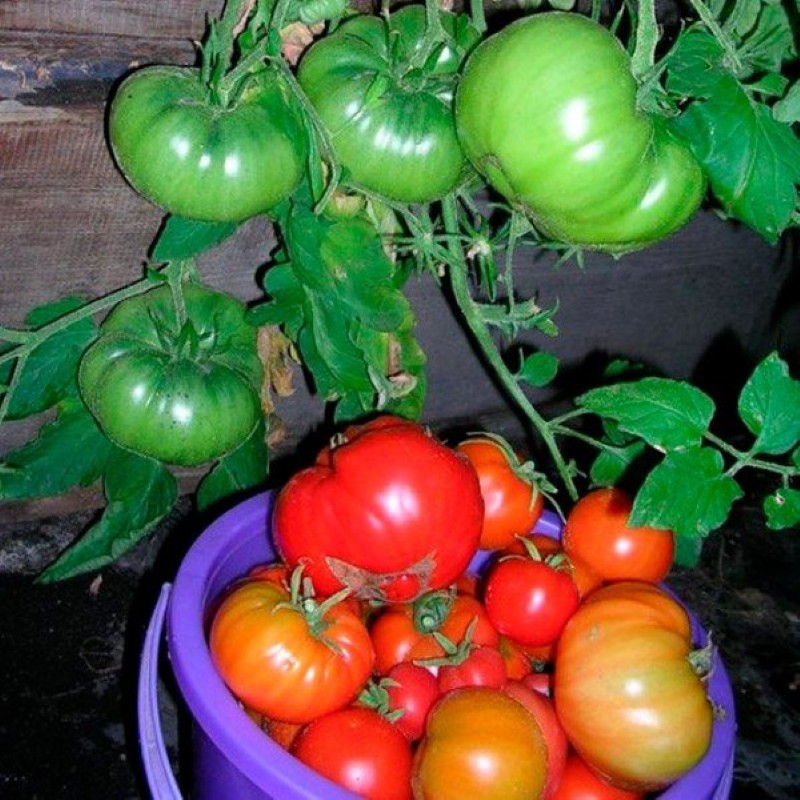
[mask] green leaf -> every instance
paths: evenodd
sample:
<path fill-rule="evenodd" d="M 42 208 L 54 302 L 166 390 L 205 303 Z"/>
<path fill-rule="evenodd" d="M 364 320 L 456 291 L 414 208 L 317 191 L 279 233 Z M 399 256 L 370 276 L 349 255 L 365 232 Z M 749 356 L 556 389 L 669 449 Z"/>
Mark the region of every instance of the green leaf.
<path fill-rule="evenodd" d="M 518 379 L 522 380 L 534 386 L 541 387 L 545 386 L 553 380 L 558 370 L 559 361 L 557 357 L 549 353 L 541 351 L 526 356 L 517 375 Z"/>
<path fill-rule="evenodd" d="M 780 100 L 772 107 L 773 115 L 776 120 L 783 123 L 790 124 L 800 121 L 800 81 L 795 81 L 781 100 Z"/>
<path fill-rule="evenodd" d="M 752 450 L 773 455 L 787 452 L 800 442 L 800 382 L 791 378 L 787 365 L 774 351 L 758 365 L 740 394 L 738 405 L 739 414 L 748 428 L 757 437 Z"/>
<path fill-rule="evenodd" d="M 97 328 L 91 318 L 87 317 L 75 321 L 45 339 L 31 351 L 25 360 L 20 378 L 10 402 L 7 418 L 12 420 L 31 416 L 51 408 L 63 398 L 77 394 L 77 365 L 84 351 L 97 335 Z M 35 308 L 27 316 L 25 321 L 32 329 L 38 329 L 83 306 L 85 301 L 75 297 L 69 297 L 55 303 Z M 11 376 L 12 363 L 0 367 L 0 383 L 7 384 Z"/>
<path fill-rule="evenodd" d="M 58 495 L 75 486 L 90 486 L 100 478 L 114 447 L 100 431 L 90 413 L 78 398 L 68 398 L 59 403 L 56 419 L 42 426 L 34 440 L 6 454 L 0 469 L 0 497 L 4 500 L 31 499 Z"/>
<path fill-rule="evenodd" d="M 792 462 L 794 466 L 800 469 L 800 446 L 793 451 L 792 456 Z"/>
<path fill-rule="evenodd" d="M 776 119 L 768 106 L 750 98 L 744 88 L 726 66 L 724 51 L 711 35 L 698 28 L 684 32 L 668 58 L 666 87 L 685 105 L 683 113 L 671 122 L 675 129 L 688 144 L 709 177 L 712 189 L 726 213 L 740 220 L 761 234 L 768 242 L 775 243 L 782 232 L 790 225 L 797 206 L 797 184 L 800 180 L 800 142 L 790 126 Z"/>
<path fill-rule="evenodd" d="M 264 424 L 260 423 L 248 439 L 234 451 L 219 461 L 200 483 L 196 495 L 197 506 L 201 510 L 206 510 L 218 502 L 260 486 L 267 477 L 269 457 L 266 441 Z"/>
<path fill-rule="evenodd" d="M 109 461 L 105 476 L 106 507 L 100 519 L 38 577 L 39 582 L 50 582 L 63 579 L 100 568 L 114 561 L 153 530 L 169 513 L 177 501 L 178 488 L 176 479 L 161 463 L 118 449 Z"/>
<path fill-rule="evenodd" d="M 715 449 L 698 447 L 686 451 L 667 454 L 663 461 L 650 472 L 636 496 L 629 522 L 632 526 L 648 526 L 672 530 L 676 535 L 693 538 L 704 537 L 724 523 L 728 517 L 733 503 L 744 494 L 736 481 L 723 473 L 724 465 L 722 457 Z"/>
<path fill-rule="evenodd" d="M 763 506 L 769 529 L 783 529 L 800 525 L 800 490 L 793 489 L 788 487 L 783 487 L 770 496 L 765 498 Z"/>
<path fill-rule="evenodd" d="M 674 562 L 682 566 L 691 568 L 698 565 L 702 551 L 703 539 L 681 536 L 676 538 L 675 545 Z"/>
<path fill-rule="evenodd" d="M 714 402 L 704 393 L 691 385 L 670 379 L 649 377 L 633 382 L 616 384 L 591 390 L 577 398 L 577 404 L 602 417 L 617 421 L 621 429 L 640 437 L 656 448 L 667 450 L 681 450 L 699 445 L 708 427 L 714 412 Z"/>
<path fill-rule="evenodd" d="M 213 248 L 232 235 L 237 229 L 237 224 L 232 222 L 207 222 L 170 215 L 166 217 L 152 250 L 152 258 L 159 262 L 177 261 L 191 258 Z"/>
<path fill-rule="evenodd" d="M 590 477 L 594 486 L 615 486 L 625 474 L 633 462 L 645 451 L 646 447 L 643 442 L 635 442 L 623 447 L 609 447 L 601 451 L 590 468 Z"/>

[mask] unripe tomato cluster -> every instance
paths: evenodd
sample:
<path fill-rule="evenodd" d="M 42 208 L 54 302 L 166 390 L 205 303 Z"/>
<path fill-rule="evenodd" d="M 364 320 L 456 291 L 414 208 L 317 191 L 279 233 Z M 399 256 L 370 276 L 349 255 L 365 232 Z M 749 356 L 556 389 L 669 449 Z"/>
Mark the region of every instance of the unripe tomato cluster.
<path fill-rule="evenodd" d="M 710 742 L 712 718 L 685 609 L 658 585 L 672 564 L 672 533 L 626 526 L 631 501 L 618 489 L 598 490 L 583 497 L 567 516 L 563 543 L 533 530 L 542 505 L 538 491 L 528 482 L 524 526 L 510 531 L 500 548 L 480 547 L 482 531 L 499 536 L 482 495 L 487 463 L 497 484 L 497 458 L 470 459 L 471 441 L 451 448 L 414 423 L 388 416 L 348 429 L 312 466 L 295 474 L 277 496 L 272 529 L 279 561 L 256 566 L 231 587 L 214 611 L 208 641 L 215 666 L 244 709 L 271 739 L 312 769 L 359 796 L 381 800 L 405 800 L 635 798 L 669 785 L 702 759 Z M 488 433 L 480 444 L 491 444 L 506 464 L 509 482 L 531 480 L 511 448 Z M 460 492 L 429 489 L 461 475 Z M 315 504 L 317 529 L 306 513 L 295 513 L 304 501 Z"/>

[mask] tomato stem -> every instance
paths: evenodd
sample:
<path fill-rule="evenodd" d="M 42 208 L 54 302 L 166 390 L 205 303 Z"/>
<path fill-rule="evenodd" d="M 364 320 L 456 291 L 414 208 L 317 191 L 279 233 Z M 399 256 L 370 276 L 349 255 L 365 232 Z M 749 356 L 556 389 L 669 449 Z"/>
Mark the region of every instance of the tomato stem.
<path fill-rule="evenodd" d="M 448 240 L 451 256 L 448 273 L 453 294 L 465 321 L 498 379 L 537 432 L 548 450 L 565 487 L 573 500 L 577 500 L 578 492 L 570 469 L 564 460 L 550 427 L 525 394 L 518 382 L 505 363 L 469 291 L 467 280 L 467 266 L 463 250 L 458 242 L 457 235 Z M 456 197 L 450 195 L 443 200 L 443 215 L 447 231 L 452 234 L 458 234 Z"/>

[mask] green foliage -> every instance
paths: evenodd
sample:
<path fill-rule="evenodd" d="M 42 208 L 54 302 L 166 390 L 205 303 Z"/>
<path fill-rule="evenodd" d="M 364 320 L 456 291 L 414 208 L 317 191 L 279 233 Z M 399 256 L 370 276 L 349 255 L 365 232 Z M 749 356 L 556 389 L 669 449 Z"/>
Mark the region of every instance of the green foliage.
<path fill-rule="evenodd" d="M 208 222 L 169 215 L 166 218 L 152 250 L 152 258 L 157 262 L 179 261 L 193 258 L 214 247 L 234 234 L 238 228 L 238 224 L 231 222 Z"/>

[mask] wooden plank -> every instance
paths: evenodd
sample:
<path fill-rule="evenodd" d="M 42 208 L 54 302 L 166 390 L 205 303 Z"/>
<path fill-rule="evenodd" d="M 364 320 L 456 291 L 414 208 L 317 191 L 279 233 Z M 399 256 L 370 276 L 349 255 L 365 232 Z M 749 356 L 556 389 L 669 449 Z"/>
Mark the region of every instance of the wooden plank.
<path fill-rule="evenodd" d="M 216 15 L 222 7 L 222 0 L 102 0 L 1 0 L 0 5 L 0 29 L 5 30 L 50 32 L 55 33 L 92 33 L 119 36 L 197 39 L 203 34 L 207 14 Z"/>

